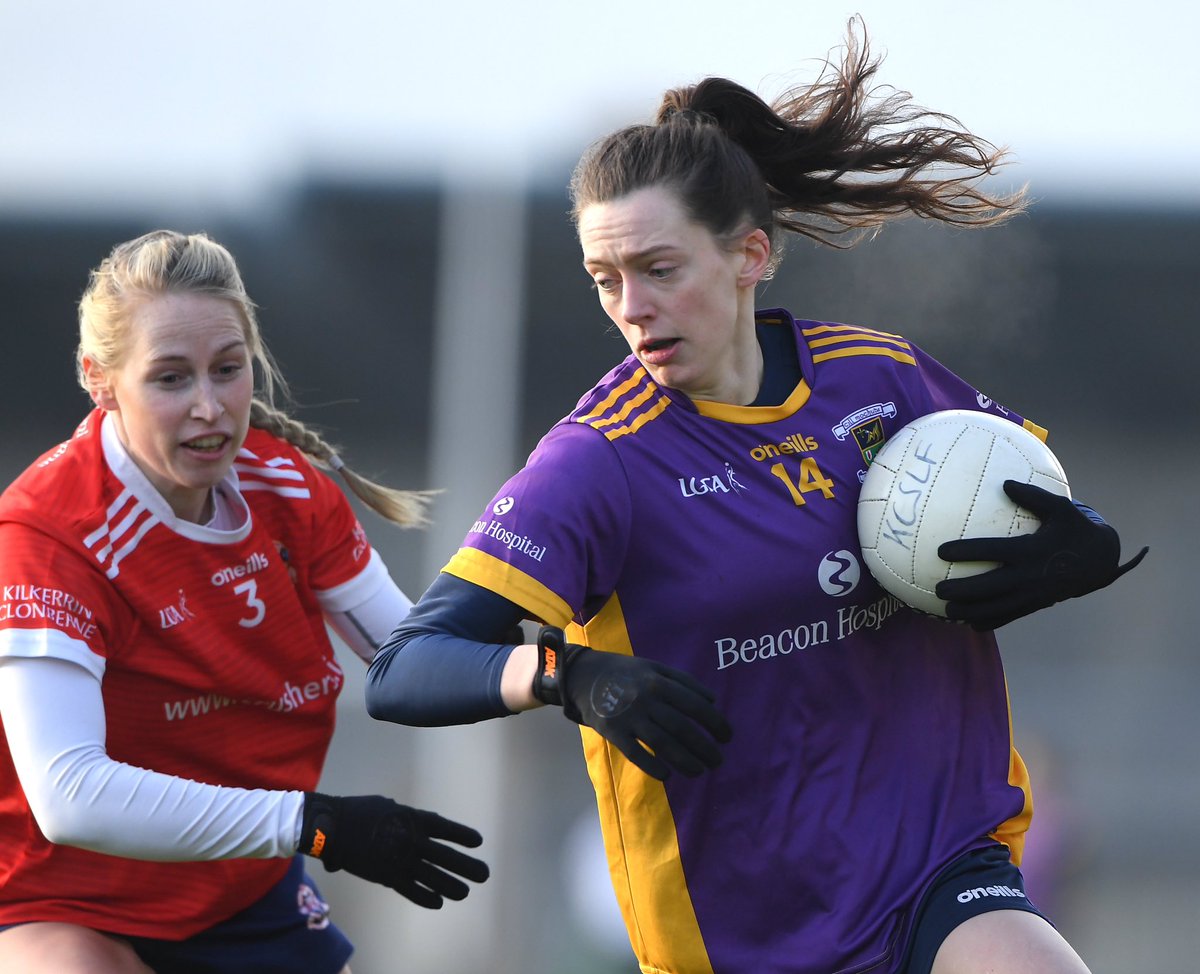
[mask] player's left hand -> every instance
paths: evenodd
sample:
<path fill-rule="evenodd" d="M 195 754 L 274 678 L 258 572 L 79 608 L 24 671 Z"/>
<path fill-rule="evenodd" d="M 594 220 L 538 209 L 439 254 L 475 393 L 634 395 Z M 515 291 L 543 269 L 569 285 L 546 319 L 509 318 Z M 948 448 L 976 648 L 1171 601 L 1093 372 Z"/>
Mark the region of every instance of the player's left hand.
<path fill-rule="evenodd" d="M 943 581 L 936 586 L 936 596 L 947 601 L 947 618 L 968 623 L 975 630 L 991 630 L 1065 599 L 1081 596 L 1107 586 L 1139 564 L 1149 549 L 1145 548 L 1124 565 L 1120 564 L 1120 541 L 1116 530 L 1100 519 L 1094 520 L 1072 500 L 1031 484 L 1008 480 L 1003 485 L 1008 497 L 1038 517 L 1042 525 L 1032 534 L 1003 538 L 968 538 L 943 543 L 937 552 L 944 561 L 999 561 L 998 567 L 974 576 Z"/>
<path fill-rule="evenodd" d="M 483 883 L 490 875 L 487 865 L 446 843 L 475 848 L 483 841 L 478 831 L 429 811 L 404 806 L 380 795 L 337 797 L 309 791 L 304 797 L 299 851 L 321 860 L 329 872 L 344 870 L 369 881 L 387 886 L 421 906 L 439 910 L 444 899 L 463 900 L 470 889 L 459 877 Z"/>
<path fill-rule="evenodd" d="M 567 642 L 561 628 L 543 625 L 538 636 L 538 669 L 533 686 L 534 697 L 545 703 L 561 706 L 565 716 L 577 723 L 591 727 L 608 740 L 637 767 L 655 779 L 666 780 L 674 770 L 693 778 L 723 763 L 721 747 L 733 737 L 729 723 L 715 705 L 715 694 L 688 673 L 654 660 L 601 651 Z"/>

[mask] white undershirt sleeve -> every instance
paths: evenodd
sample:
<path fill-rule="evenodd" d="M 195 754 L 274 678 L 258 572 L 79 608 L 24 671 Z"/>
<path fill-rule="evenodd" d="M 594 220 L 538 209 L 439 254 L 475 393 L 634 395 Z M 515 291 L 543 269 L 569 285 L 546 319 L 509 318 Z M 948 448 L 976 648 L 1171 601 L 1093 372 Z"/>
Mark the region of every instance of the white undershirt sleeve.
<path fill-rule="evenodd" d="M 395 583 L 377 552 L 372 551 L 369 563 L 354 579 L 333 589 L 315 592 L 328 625 L 354 652 L 368 663 L 372 661 L 378 649 L 410 611 L 413 603 Z"/>
<path fill-rule="evenodd" d="M 304 793 L 214 786 L 113 761 L 105 751 L 106 725 L 99 678 L 80 665 L 61 659 L 0 657 L 0 709 L 14 765 L 38 826 L 49 841 L 129 858 L 164 861 L 214 860 L 239 857 L 264 858 L 292 856 L 297 848 Z"/>

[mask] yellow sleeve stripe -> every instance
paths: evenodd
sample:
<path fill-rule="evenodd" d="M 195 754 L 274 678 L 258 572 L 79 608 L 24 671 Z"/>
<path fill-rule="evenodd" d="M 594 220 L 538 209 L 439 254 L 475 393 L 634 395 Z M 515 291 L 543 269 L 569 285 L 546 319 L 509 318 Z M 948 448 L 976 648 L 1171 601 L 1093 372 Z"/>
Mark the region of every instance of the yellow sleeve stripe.
<path fill-rule="evenodd" d="M 884 356 L 905 364 L 916 365 L 915 359 L 911 354 L 912 346 L 900 336 L 858 326 L 836 325 L 823 325 L 801 330 L 813 354 L 814 363 L 840 358 L 864 355 Z M 832 348 L 828 351 L 816 353 L 816 349 L 839 345 L 844 346 L 848 343 L 856 343 L 852 347 Z M 856 344 L 866 342 L 872 344 Z"/>
<path fill-rule="evenodd" d="M 589 412 L 576 418 L 575 422 L 588 425 L 601 432 L 611 441 L 636 431 L 659 415 L 670 405 L 670 400 L 663 394 L 647 408 L 659 387 L 650 379 L 644 368 L 638 368 L 630 378 L 615 388 L 596 406 Z M 623 397 L 644 384 L 643 388 L 616 411 L 612 411 L 616 403 Z"/>
<path fill-rule="evenodd" d="M 625 419 L 636 409 L 648 401 L 653 395 L 655 390 L 653 385 L 648 385 L 636 396 L 631 399 L 618 411 L 603 419 L 598 418 L 587 420 L 588 424 L 597 429 L 619 423 Z"/>
<path fill-rule="evenodd" d="M 916 364 L 915 358 L 911 355 L 897 350 L 872 346 L 858 346 L 851 348 L 844 348 L 813 355 L 813 363 L 819 363 L 827 360 L 859 356 L 882 356 L 891 358 L 902 363 L 912 365 Z"/>
<path fill-rule="evenodd" d="M 483 551 L 465 547 L 459 549 L 442 570 L 447 573 L 464 579 L 496 593 L 528 610 L 532 617 L 549 624 L 565 628 L 574 616 L 567 602 L 540 582 L 513 566 Z"/>
<path fill-rule="evenodd" d="M 814 328 L 802 329 L 802 334 L 807 337 L 822 334 L 840 333 L 871 339 L 881 339 L 885 338 L 896 339 L 903 341 L 902 336 L 873 329 L 858 326 L 826 324 Z"/>
<path fill-rule="evenodd" d="M 644 368 L 638 368 L 628 380 L 611 390 L 607 397 L 593 408 L 591 412 L 577 418 L 577 422 L 590 424 L 594 420 L 599 418 L 607 411 L 622 397 L 648 377 Z"/>
<path fill-rule="evenodd" d="M 633 433 L 662 413 L 670 403 L 669 399 L 665 396 L 661 396 L 651 408 L 641 413 L 630 423 L 618 428 L 604 431 L 604 435 L 611 441 L 624 435 Z"/>
<path fill-rule="evenodd" d="M 907 351 L 911 351 L 911 345 L 902 339 L 887 336 L 866 334 L 857 332 L 830 336 L 823 338 L 813 339 L 808 342 L 810 348 L 826 347 L 830 345 L 851 342 L 866 341 L 881 342 L 897 346 Z"/>

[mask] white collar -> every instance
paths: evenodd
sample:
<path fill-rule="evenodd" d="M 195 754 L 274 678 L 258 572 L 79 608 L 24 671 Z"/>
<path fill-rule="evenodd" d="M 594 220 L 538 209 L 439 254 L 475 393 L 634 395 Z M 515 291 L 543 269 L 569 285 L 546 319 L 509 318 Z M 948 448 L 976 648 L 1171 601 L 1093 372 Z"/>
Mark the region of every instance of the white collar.
<path fill-rule="evenodd" d="M 166 500 L 151 483 L 130 456 L 107 412 L 104 412 L 100 435 L 104 458 L 109 468 L 139 502 L 167 528 L 182 536 L 198 541 L 226 544 L 242 540 L 249 534 L 251 526 L 251 512 L 240 491 L 237 473 L 231 468 L 214 490 L 214 515 L 207 524 L 201 525 L 177 517 Z"/>

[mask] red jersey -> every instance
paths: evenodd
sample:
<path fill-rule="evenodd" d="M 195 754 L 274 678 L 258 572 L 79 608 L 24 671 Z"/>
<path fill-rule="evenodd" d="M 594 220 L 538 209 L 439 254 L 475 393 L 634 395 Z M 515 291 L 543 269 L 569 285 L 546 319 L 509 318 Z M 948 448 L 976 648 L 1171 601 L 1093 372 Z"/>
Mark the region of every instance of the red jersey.
<path fill-rule="evenodd" d="M 358 579 L 371 563 L 371 548 L 343 493 L 294 447 L 264 431 L 252 428 L 222 489 L 241 526 L 227 531 L 179 520 L 120 447 L 101 410 L 94 410 L 68 440 L 36 461 L 0 497 L 0 629 L 7 654 L 69 659 L 101 677 L 109 757 L 131 765 L 211 784 L 279 790 L 314 790 L 334 728 L 336 697 L 344 683 L 317 596 Z M 65 921 L 126 935 L 184 939 L 252 904 L 285 874 L 288 859 L 239 859 L 197 862 L 155 862 L 110 856 L 46 841 L 30 812 L 5 742 L 0 737 L 0 924 L 37 920 Z"/>

